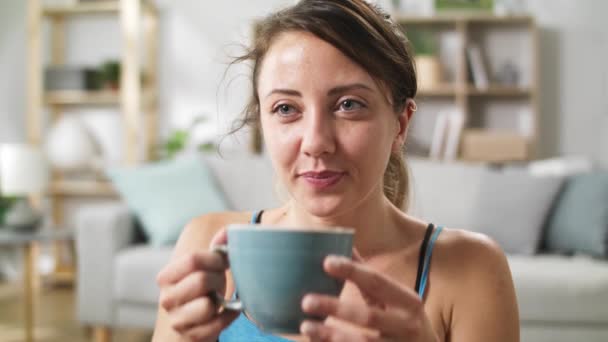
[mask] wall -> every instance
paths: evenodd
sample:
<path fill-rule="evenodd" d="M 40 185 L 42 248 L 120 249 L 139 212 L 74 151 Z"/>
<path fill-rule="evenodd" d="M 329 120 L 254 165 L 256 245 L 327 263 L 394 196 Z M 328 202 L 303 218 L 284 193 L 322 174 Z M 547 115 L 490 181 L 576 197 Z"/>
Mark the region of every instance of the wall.
<path fill-rule="evenodd" d="M 608 32 L 605 21 L 605 15 L 608 11 L 608 2 L 603 0 L 572 1 L 568 0 L 527 0 L 529 11 L 536 17 L 540 27 L 541 57 L 540 63 L 542 76 L 541 80 L 542 132 L 541 144 L 544 152 L 550 154 L 587 154 L 605 166 L 608 166 L 608 81 Z"/>

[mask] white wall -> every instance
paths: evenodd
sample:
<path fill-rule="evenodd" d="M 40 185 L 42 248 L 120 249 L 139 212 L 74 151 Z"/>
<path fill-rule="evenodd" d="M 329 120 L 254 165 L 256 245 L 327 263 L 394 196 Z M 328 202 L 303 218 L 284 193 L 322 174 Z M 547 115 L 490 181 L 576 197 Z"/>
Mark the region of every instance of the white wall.
<path fill-rule="evenodd" d="M 529 9 L 535 16 L 541 29 L 541 100 L 542 112 L 541 125 L 543 150 L 550 153 L 565 154 L 588 154 L 608 167 L 608 29 L 606 23 L 606 13 L 608 13 L 608 1 L 602 0 L 527 0 Z"/>

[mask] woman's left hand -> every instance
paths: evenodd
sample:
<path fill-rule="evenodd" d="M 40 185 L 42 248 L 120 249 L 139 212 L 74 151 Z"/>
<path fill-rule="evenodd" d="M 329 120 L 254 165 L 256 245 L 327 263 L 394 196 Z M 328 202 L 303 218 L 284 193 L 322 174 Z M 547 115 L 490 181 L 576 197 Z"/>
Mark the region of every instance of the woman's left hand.
<path fill-rule="evenodd" d="M 328 321 L 323 322 L 305 321 L 301 327 L 301 332 L 313 341 L 350 342 L 367 341 L 383 341 L 436 342 L 438 339 L 425 312 L 422 301 L 414 291 L 403 286 L 382 274 L 365 266 L 360 262 L 354 261 L 343 257 L 329 256 L 324 263 L 324 269 L 329 275 L 338 279 L 350 281 L 356 285 L 365 299 L 365 303 L 356 302 L 351 299 L 315 294 L 307 294 L 302 301 L 302 307 L 305 312 L 314 316 L 327 317 L 331 316 L 351 324 L 328 324 Z M 355 252 L 355 260 L 359 258 Z"/>

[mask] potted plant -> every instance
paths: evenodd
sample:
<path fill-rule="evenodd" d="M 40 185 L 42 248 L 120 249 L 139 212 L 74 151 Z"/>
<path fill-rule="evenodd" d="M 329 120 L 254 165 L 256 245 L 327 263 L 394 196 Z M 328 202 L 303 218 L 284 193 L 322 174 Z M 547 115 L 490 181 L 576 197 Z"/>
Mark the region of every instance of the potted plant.
<path fill-rule="evenodd" d="M 6 197 L 0 196 L 0 227 L 4 224 L 5 220 L 4 219 L 6 214 L 10 209 L 14 203 L 15 202 L 15 198 L 10 197 Z"/>
<path fill-rule="evenodd" d="M 175 129 L 160 146 L 160 157 L 166 159 L 173 159 L 182 152 L 188 149 L 192 144 L 191 139 L 192 133 L 198 124 L 205 122 L 207 119 L 204 117 L 197 117 L 193 121 L 187 129 Z M 210 141 L 203 141 L 196 144 L 196 150 L 205 153 L 216 151 L 217 147 L 215 143 Z"/>
<path fill-rule="evenodd" d="M 406 33 L 413 48 L 418 80 L 418 88 L 425 90 L 436 88 L 442 81 L 442 70 L 440 61 L 437 55 L 437 49 L 438 51 L 436 36 L 432 31 L 419 29 L 417 30 L 410 30 Z"/>
<path fill-rule="evenodd" d="M 120 83 L 121 67 L 120 62 L 114 60 L 110 60 L 102 64 L 101 69 L 101 73 L 104 85 L 109 88 L 113 90 L 118 90 L 120 87 Z"/>

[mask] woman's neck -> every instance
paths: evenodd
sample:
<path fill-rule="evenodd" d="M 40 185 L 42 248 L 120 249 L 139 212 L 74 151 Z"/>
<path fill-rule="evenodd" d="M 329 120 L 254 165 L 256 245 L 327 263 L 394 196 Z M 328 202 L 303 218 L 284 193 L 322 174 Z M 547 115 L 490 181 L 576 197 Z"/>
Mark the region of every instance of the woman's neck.
<path fill-rule="evenodd" d="M 366 200 L 359 205 L 348 210 L 329 217 L 319 217 L 312 215 L 292 201 L 285 206 L 286 210 L 284 218 L 290 225 L 318 227 L 347 227 L 355 229 L 355 235 L 354 246 L 362 257 L 366 258 L 392 249 L 393 245 L 397 246 L 402 243 L 401 240 L 402 235 L 398 226 L 396 214 L 397 210 L 384 195 L 381 191 L 378 193 L 370 194 Z"/>

